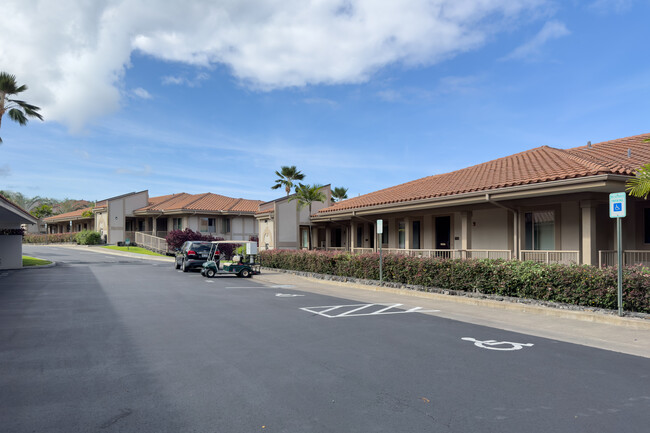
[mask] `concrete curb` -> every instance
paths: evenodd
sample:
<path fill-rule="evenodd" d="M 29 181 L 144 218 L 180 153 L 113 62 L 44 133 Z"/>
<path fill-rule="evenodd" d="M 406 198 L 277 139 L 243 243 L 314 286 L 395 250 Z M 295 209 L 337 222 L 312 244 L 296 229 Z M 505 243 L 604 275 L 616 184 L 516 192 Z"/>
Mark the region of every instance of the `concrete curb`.
<path fill-rule="evenodd" d="M 280 274 L 285 273 L 309 280 L 342 287 L 347 287 L 369 291 L 380 292 L 437 300 L 441 300 L 463 304 L 482 306 L 497 309 L 520 312 L 599 323 L 621 326 L 634 329 L 650 330 L 650 315 L 641 313 L 629 313 L 635 315 L 619 317 L 616 313 L 609 310 L 582 307 L 588 310 L 574 310 L 575 306 L 566 304 L 536 305 L 534 300 L 516 298 L 500 297 L 491 300 L 489 295 L 472 296 L 472 293 L 455 293 L 438 289 L 440 293 L 421 291 L 404 286 L 400 288 L 381 286 L 378 281 L 370 280 L 361 280 L 365 283 L 332 280 L 330 275 L 317 274 L 270 268 L 261 268 L 266 272 L 276 272 Z M 264 273 L 256 277 L 264 279 Z"/>

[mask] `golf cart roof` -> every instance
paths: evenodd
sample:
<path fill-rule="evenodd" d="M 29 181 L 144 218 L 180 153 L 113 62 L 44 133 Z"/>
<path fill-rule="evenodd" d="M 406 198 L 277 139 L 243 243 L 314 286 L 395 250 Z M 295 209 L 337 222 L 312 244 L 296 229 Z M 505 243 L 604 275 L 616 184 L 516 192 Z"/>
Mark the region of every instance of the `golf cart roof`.
<path fill-rule="evenodd" d="M 252 241 L 234 240 L 223 240 L 221 241 L 210 241 L 211 244 L 226 244 L 230 243 L 245 244 L 249 244 L 256 243 L 256 241 Z"/>

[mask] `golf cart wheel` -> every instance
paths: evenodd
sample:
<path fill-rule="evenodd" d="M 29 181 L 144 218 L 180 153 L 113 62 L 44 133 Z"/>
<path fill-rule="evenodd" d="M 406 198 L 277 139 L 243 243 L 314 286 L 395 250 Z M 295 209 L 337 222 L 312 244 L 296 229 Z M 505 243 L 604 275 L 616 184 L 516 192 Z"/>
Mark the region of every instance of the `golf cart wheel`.
<path fill-rule="evenodd" d="M 247 269 L 243 269 L 240 273 L 239 275 L 242 277 L 247 278 L 251 276 L 250 271 Z"/>
<path fill-rule="evenodd" d="M 184 272 L 188 272 L 189 270 L 189 269 L 186 265 L 186 264 L 185 260 L 182 261 L 181 270 Z"/>
<path fill-rule="evenodd" d="M 208 269 L 205 273 L 205 275 L 209 278 L 213 278 L 215 275 L 215 271 L 212 269 Z"/>
<path fill-rule="evenodd" d="M 179 263 L 175 260 L 174 269 L 178 270 L 180 267 Z"/>

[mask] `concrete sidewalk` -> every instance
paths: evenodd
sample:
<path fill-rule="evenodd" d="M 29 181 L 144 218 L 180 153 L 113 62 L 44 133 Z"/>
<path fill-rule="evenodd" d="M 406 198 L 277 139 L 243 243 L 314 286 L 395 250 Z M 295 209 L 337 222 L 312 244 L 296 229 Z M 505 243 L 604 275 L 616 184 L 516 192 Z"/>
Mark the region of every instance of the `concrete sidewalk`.
<path fill-rule="evenodd" d="M 523 304 L 446 295 L 349 283 L 335 282 L 299 276 L 265 269 L 262 274 L 254 277 L 257 281 L 275 285 L 292 285 L 298 290 L 370 303 L 403 303 L 405 308 L 419 307 L 441 310 L 435 313 L 424 313 L 459 321 L 516 332 L 633 355 L 650 358 L 650 320 L 586 311 L 574 311 Z"/>
<path fill-rule="evenodd" d="M 78 245 L 66 244 L 64 245 L 50 245 L 47 247 L 61 248 L 74 249 L 99 253 L 139 259 L 165 262 L 172 263 L 174 262 L 174 257 L 168 256 L 154 256 L 143 254 L 120 251 L 104 248 L 100 245 L 96 246 Z"/>

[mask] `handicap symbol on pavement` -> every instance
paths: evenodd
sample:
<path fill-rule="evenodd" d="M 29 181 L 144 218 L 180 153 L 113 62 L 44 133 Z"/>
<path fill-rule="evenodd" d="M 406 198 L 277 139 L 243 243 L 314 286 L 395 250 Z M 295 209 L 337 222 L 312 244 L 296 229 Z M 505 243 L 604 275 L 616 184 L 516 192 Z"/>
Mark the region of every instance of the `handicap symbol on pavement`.
<path fill-rule="evenodd" d="M 504 341 L 488 340 L 483 341 L 468 337 L 464 337 L 462 340 L 473 342 L 475 346 L 485 349 L 503 351 L 510 351 L 519 350 L 525 347 L 531 347 L 535 344 L 529 343 L 520 343 Z"/>

